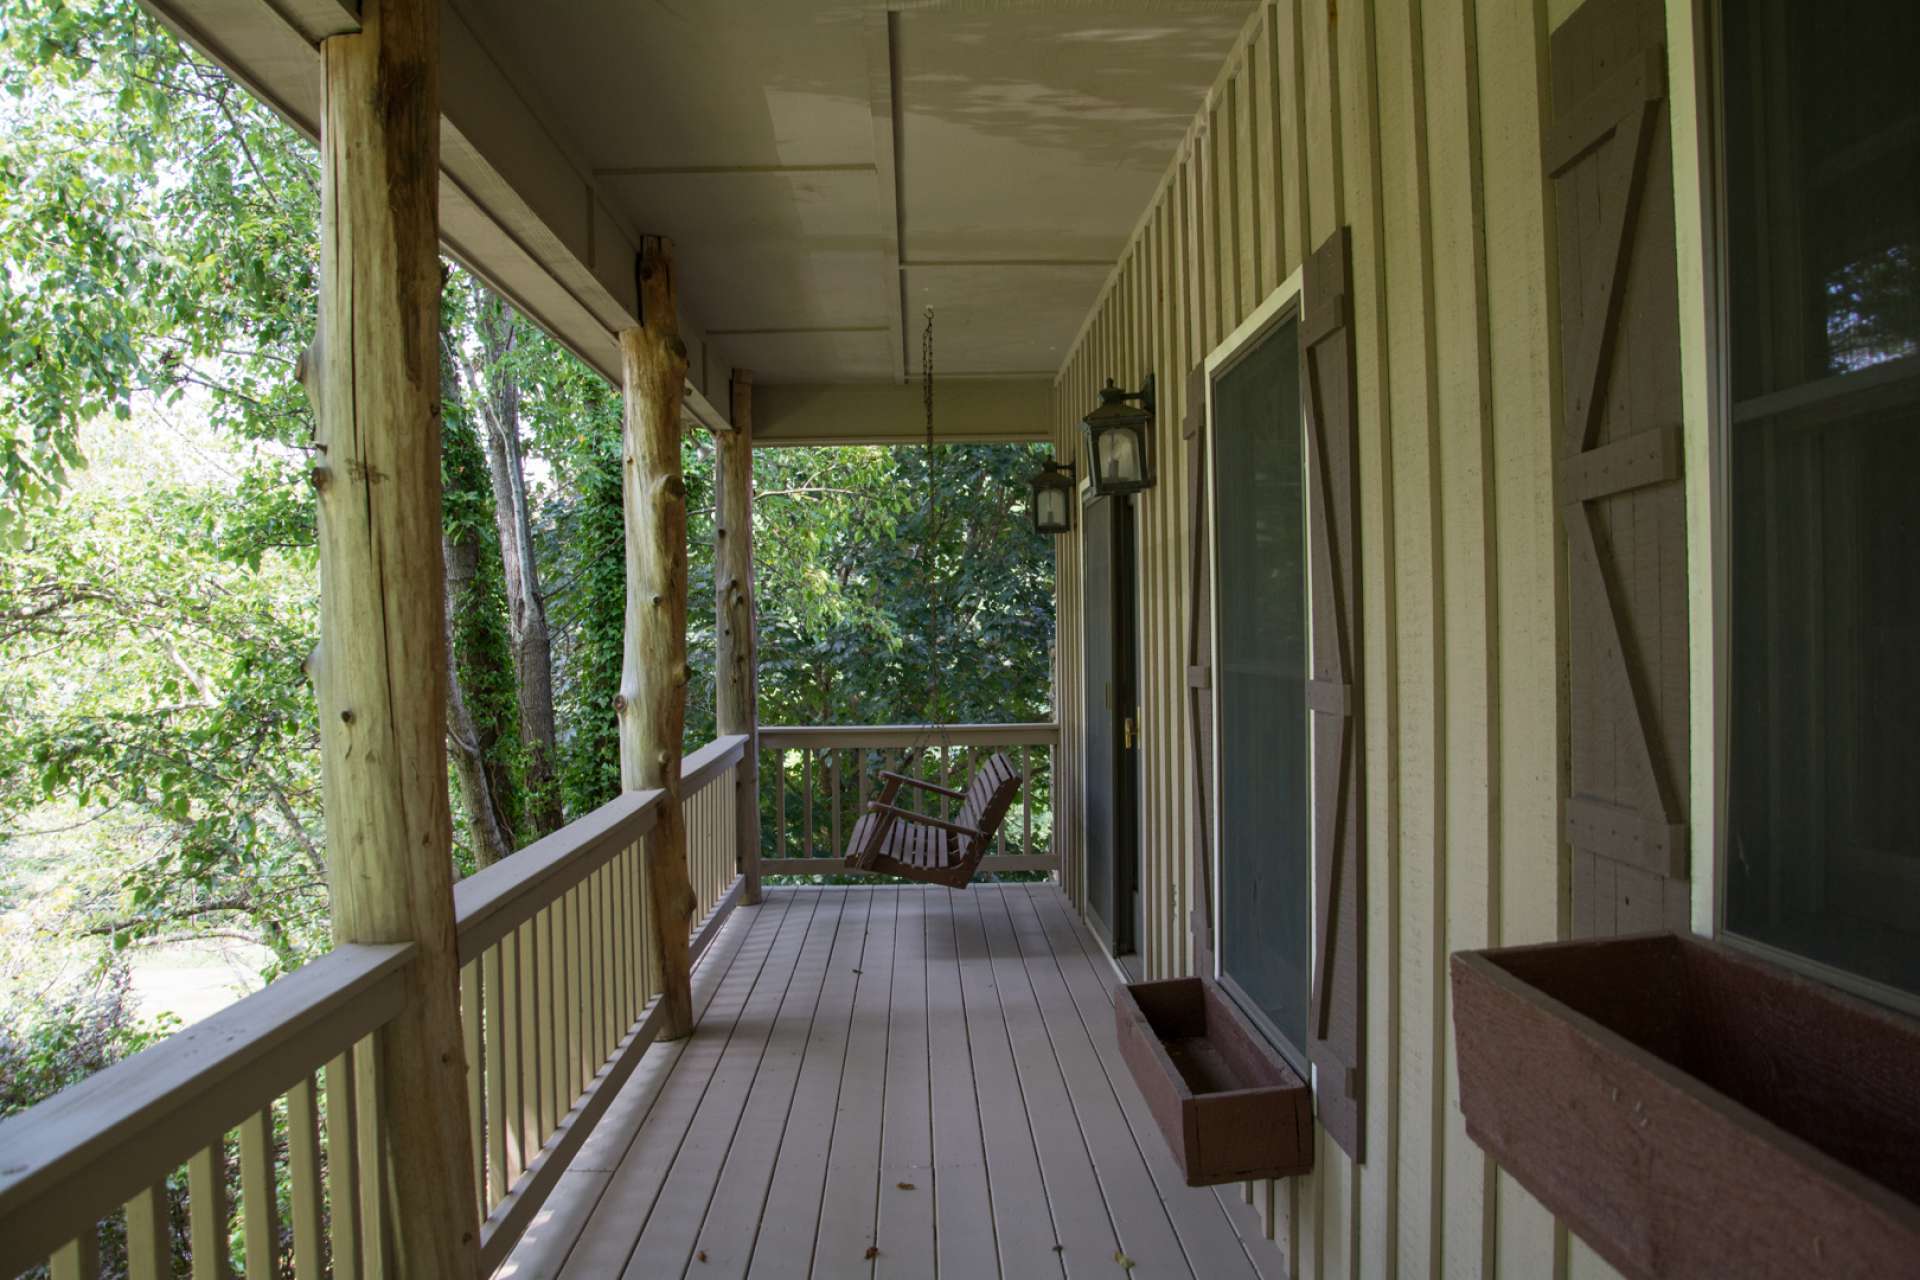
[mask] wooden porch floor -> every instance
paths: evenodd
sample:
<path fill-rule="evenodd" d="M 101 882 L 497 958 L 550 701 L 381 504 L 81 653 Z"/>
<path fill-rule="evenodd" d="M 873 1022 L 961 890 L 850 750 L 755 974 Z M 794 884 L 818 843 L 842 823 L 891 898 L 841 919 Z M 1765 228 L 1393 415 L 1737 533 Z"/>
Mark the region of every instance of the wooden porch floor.
<path fill-rule="evenodd" d="M 1113 968 L 1053 885 L 1007 885 L 957 891 L 935 888 L 770 889 L 762 906 L 737 911 L 696 972 L 696 998 L 705 1009 L 691 1038 L 651 1048 L 499 1275 L 526 1277 L 941 1276 L 953 1277 L 1132 1276 L 1254 1277 L 1277 1257 L 1237 1185 L 1208 1191 L 1185 1188 L 1116 1050 L 1111 1007 Z M 1235 1223 L 1256 1243 L 1250 1256 Z"/>

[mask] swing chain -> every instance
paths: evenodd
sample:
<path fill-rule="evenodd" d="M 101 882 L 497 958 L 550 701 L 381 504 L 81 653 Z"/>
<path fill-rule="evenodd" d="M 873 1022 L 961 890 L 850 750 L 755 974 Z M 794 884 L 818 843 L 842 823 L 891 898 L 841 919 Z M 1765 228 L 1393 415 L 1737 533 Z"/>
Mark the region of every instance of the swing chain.
<path fill-rule="evenodd" d="M 931 680 L 926 721 L 939 739 L 943 769 L 949 744 L 944 721 L 941 717 L 944 686 L 940 652 L 941 592 L 937 591 L 936 575 L 940 533 L 940 510 L 935 468 L 936 451 L 934 409 L 934 310 L 930 305 L 924 309 L 924 323 L 922 339 L 922 393 L 924 412 L 924 440 L 927 492 L 927 513 L 921 555 L 926 581 L 927 623 L 925 634 Z"/>

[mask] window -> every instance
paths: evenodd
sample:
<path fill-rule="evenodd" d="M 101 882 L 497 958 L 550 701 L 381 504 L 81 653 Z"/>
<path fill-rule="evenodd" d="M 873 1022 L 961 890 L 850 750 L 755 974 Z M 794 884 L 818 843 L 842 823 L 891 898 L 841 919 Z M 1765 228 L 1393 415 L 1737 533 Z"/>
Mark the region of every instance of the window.
<path fill-rule="evenodd" d="M 1723 922 L 1726 931 L 1888 988 L 1920 997 L 1920 95 L 1913 89 L 1912 52 L 1920 46 L 1920 7 L 1907 0 L 1857 0 L 1839 7 L 1758 0 L 1724 5 L 1721 30 L 1729 367 L 1729 750 Z"/>
<path fill-rule="evenodd" d="M 1218 733 L 1219 966 L 1221 982 L 1303 1070 L 1306 1061 L 1312 891 L 1309 722 L 1306 698 L 1308 663 L 1307 539 L 1298 316 L 1290 309 L 1211 366 L 1211 434 L 1215 637 L 1215 690 Z"/>

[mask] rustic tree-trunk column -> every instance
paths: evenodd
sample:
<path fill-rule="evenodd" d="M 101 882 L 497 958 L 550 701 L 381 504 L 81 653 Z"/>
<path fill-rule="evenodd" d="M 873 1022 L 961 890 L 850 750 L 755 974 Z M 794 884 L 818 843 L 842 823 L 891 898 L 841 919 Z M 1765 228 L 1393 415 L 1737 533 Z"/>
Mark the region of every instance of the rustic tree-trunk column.
<path fill-rule="evenodd" d="M 623 789 L 660 789 L 666 793 L 657 824 L 646 838 L 645 855 L 655 950 L 661 976 L 666 1039 L 682 1037 L 693 1029 L 689 943 L 696 904 L 688 873 L 680 778 L 686 700 L 687 532 L 686 492 L 681 459 L 681 418 L 688 354 L 678 332 L 670 243 L 660 237 L 645 237 L 640 266 L 640 326 L 621 331 L 624 391 L 623 459 L 626 566 L 626 610 L 623 673 L 617 705 Z"/>
<path fill-rule="evenodd" d="M 321 285 L 318 333 L 300 371 L 315 405 L 321 641 L 311 664 L 320 715 L 328 858 L 334 933 L 339 942 L 418 944 L 410 1001 L 379 1039 L 376 1079 L 387 1124 L 384 1185 L 395 1268 L 403 1275 L 474 1276 L 479 1265 L 454 926 L 446 739 L 447 655 L 441 535 L 438 191 L 439 85 L 437 0 L 362 0 L 362 31 L 323 41 Z"/>
<path fill-rule="evenodd" d="M 717 432 L 715 551 L 716 606 L 716 716 L 719 735 L 744 734 L 748 740 L 737 772 L 738 818 L 738 867 L 744 878 L 741 901 L 749 906 L 761 900 L 756 641 L 752 520 L 753 485 L 750 371 L 734 370 L 731 389 L 733 432 Z"/>

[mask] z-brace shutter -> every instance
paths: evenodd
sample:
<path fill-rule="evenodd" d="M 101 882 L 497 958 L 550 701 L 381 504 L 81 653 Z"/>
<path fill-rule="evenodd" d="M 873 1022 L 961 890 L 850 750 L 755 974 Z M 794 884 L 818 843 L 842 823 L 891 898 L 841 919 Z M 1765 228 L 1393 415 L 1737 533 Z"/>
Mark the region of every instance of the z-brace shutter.
<path fill-rule="evenodd" d="M 1585 937 L 1688 926 L 1691 893 L 1687 882 L 1689 679 L 1686 514 L 1682 467 L 1676 248 L 1664 49 L 1665 14 L 1660 0 L 1590 0 L 1551 37 L 1553 121 L 1545 139 L 1545 164 L 1554 181 L 1565 396 L 1558 438 L 1558 486 L 1568 554 L 1570 778 L 1563 823 L 1572 855 L 1573 933 Z"/>
<path fill-rule="evenodd" d="M 1186 446 L 1188 531 L 1190 554 L 1187 651 L 1187 710 L 1193 757 L 1194 815 L 1192 883 L 1190 920 L 1195 972 L 1210 979 L 1215 971 L 1212 908 L 1212 856 L 1215 730 L 1211 672 L 1212 617 L 1206 440 L 1207 377 L 1203 366 L 1197 366 L 1189 373 L 1183 434 Z"/>
<path fill-rule="evenodd" d="M 1314 956 L 1308 1051 L 1316 1072 L 1316 1102 L 1325 1131 L 1357 1162 L 1364 1160 L 1365 877 L 1361 843 L 1359 681 L 1360 670 L 1355 394 L 1352 342 L 1350 233 L 1344 226 L 1317 248 L 1304 266 L 1300 338 L 1307 409 L 1312 660 L 1306 700 L 1311 715 L 1313 776 Z"/>

